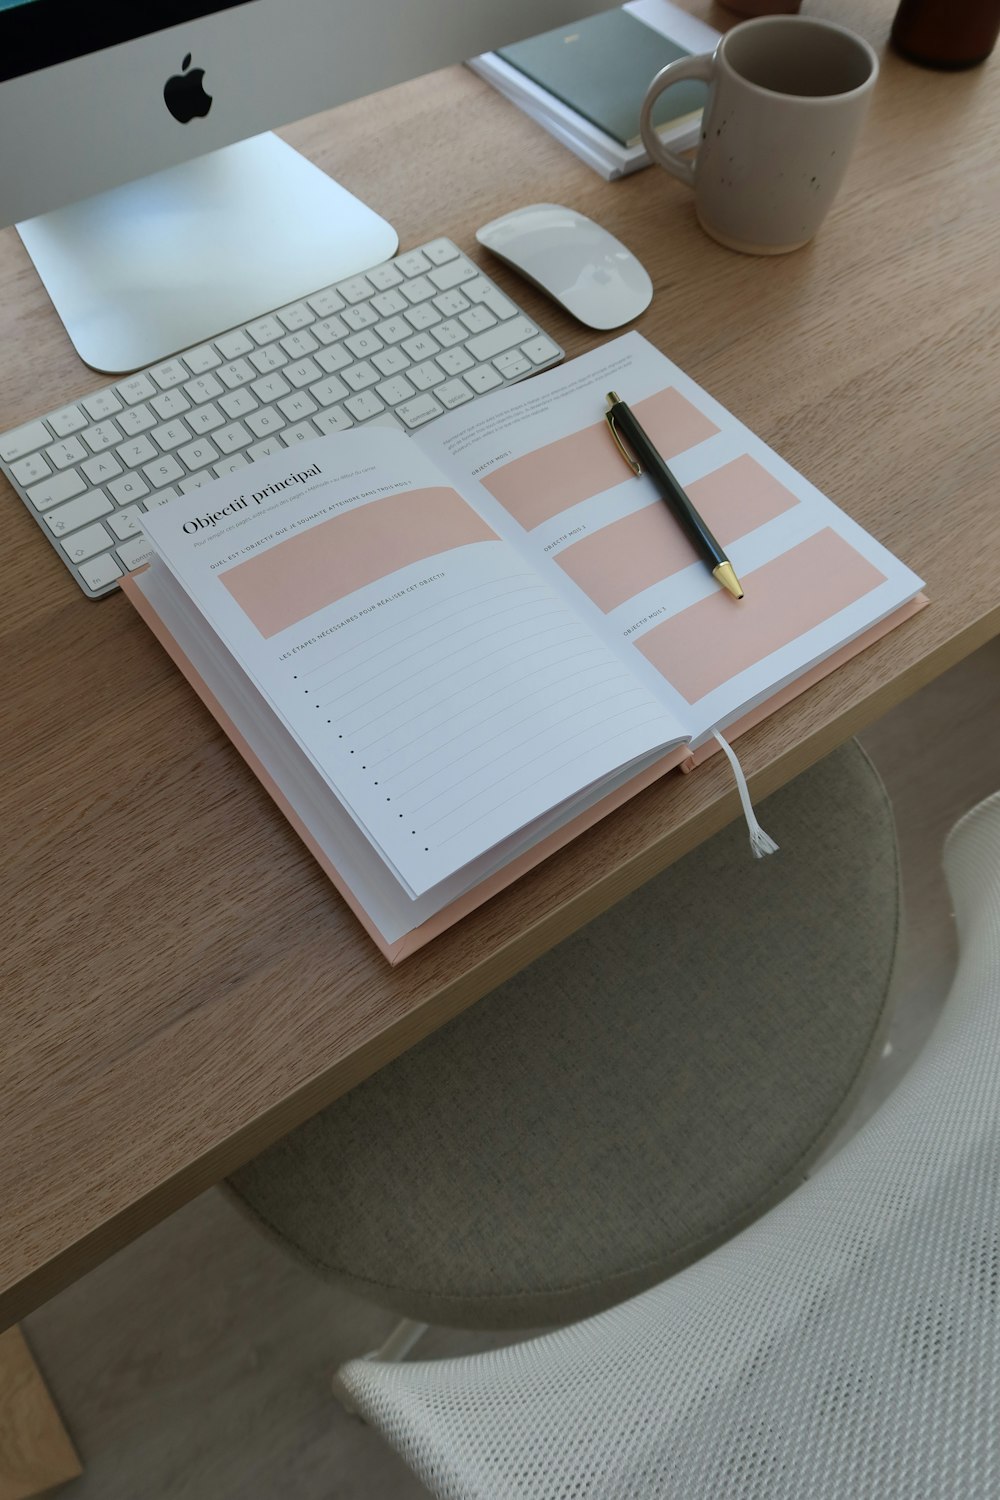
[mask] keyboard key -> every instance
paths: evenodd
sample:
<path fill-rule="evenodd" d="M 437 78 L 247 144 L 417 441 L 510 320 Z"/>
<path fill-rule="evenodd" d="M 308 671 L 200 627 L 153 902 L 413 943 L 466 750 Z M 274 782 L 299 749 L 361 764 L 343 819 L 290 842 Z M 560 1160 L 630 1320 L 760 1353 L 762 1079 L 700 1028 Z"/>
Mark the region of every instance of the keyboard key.
<path fill-rule="evenodd" d="M 386 344 L 396 344 L 411 335 L 412 329 L 410 324 L 401 317 L 393 317 L 378 324 L 375 330 L 378 337 Z"/>
<path fill-rule="evenodd" d="M 122 569 L 110 551 L 90 561 L 80 563 L 79 572 L 90 589 L 96 592 L 106 587 L 122 576 Z"/>
<path fill-rule="evenodd" d="M 393 263 L 386 263 L 372 269 L 366 273 L 370 282 L 375 289 L 382 291 L 398 286 L 403 279 L 401 274 Z"/>
<path fill-rule="evenodd" d="M 151 404 L 160 419 L 168 419 L 179 415 L 190 409 L 190 403 L 184 393 L 178 389 L 172 389 L 154 398 Z"/>
<path fill-rule="evenodd" d="M 347 386 L 336 377 L 334 376 L 318 382 L 310 388 L 310 394 L 320 407 L 327 407 L 344 398 L 349 392 Z"/>
<path fill-rule="evenodd" d="M 187 493 L 202 486 L 211 480 L 213 474 L 211 470 L 206 469 L 195 473 L 180 481 L 178 487 L 182 493 Z"/>
<path fill-rule="evenodd" d="M 99 490 L 89 492 L 45 514 L 44 519 L 46 525 L 53 535 L 61 536 L 74 531 L 103 515 L 112 511 L 113 507 L 105 495 Z"/>
<path fill-rule="evenodd" d="M 411 306 L 433 297 L 435 290 L 434 284 L 425 276 L 420 276 L 401 284 L 400 290 Z"/>
<path fill-rule="evenodd" d="M 286 367 L 283 372 L 285 379 L 298 389 L 319 379 L 323 373 L 320 367 L 310 359 L 306 358 Z"/>
<path fill-rule="evenodd" d="M 353 357 L 343 344 L 338 343 L 319 351 L 316 356 L 316 362 L 328 373 L 333 374 L 352 363 Z"/>
<path fill-rule="evenodd" d="M 464 378 L 477 394 L 483 394 L 503 384 L 502 376 L 491 366 L 487 365 L 482 365 L 467 372 Z"/>
<path fill-rule="evenodd" d="M 165 485 L 169 485 L 183 477 L 183 470 L 171 453 L 167 454 L 143 468 L 143 473 L 152 485 L 157 488 Z"/>
<path fill-rule="evenodd" d="M 90 424 L 89 419 L 83 411 L 76 405 L 67 405 L 48 417 L 48 423 L 57 437 L 64 438 Z"/>
<path fill-rule="evenodd" d="M 355 393 L 379 381 L 379 372 L 367 361 L 362 361 L 343 370 L 342 377 Z"/>
<path fill-rule="evenodd" d="M 276 434 L 255 444 L 247 450 L 247 456 L 252 461 L 256 461 L 263 457 L 268 457 L 280 451 L 284 448 L 280 435 Z"/>
<path fill-rule="evenodd" d="M 135 468 L 155 457 L 157 451 L 153 444 L 147 436 L 142 435 L 119 446 L 116 451 L 119 458 L 126 467 Z"/>
<path fill-rule="evenodd" d="M 403 376 L 397 375 L 378 384 L 375 389 L 381 400 L 391 406 L 395 405 L 404 400 L 414 397 L 417 393 L 416 388 Z"/>
<path fill-rule="evenodd" d="M 274 344 L 255 351 L 250 356 L 250 360 L 258 373 L 264 374 L 283 367 L 287 362 L 287 356 L 279 344 Z"/>
<path fill-rule="evenodd" d="M 458 257 L 443 265 L 432 269 L 427 275 L 438 291 L 445 291 L 472 279 L 479 274 L 477 267 L 464 258 Z"/>
<path fill-rule="evenodd" d="M 178 492 L 172 485 L 167 487 L 152 494 L 143 502 L 147 510 L 160 506 L 177 497 Z"/>
<path fill-rule="evenodd" d="M 80 494 L 86 487 L 85 482 L 76 469 L 69 469 L 56 474 L 28 490 L 28 497 L 33 507 L 38 511 L 42 511 Z"/>
<path fill-rule="evenodd" d="M 460 315 L 461 321 L 470 333 L 477 334 L 483 332 L 487 329 L 496 325 L 498 319 L 490 310 L 481 304 L 477 304 L 464 313 Z"/>
<path fill-rule="evenodd" d="M 394 409 L 396 415 L 405 423 L 407 427 L 412 429 L 422 425 L 436 416 L 441 414 L 443 410 L 440 404 L 430 394 L 422 394 L 410 402 L 401 404 Z"/>
<path fill-rule="evenodd" d="M 189 372 L 179 359 L 170 359 L 154 367 L 148 371 L 149 376 L 161 390 L 166 390 L 183 383 L 189 378 Z"/>
<path fill-rule="evenodd" d="M 231 389 L 251 382 L 257 372 L 245 359 L 239 358 L 222 367 L 216 372 L 225 385 Z"/>
<path fill-rule="evenodd" d="M 251 389 L 259 402 L 266 403 L 276 400 L 290 392 L 291 388 L 287 381 L 281 375 L 272 373 L 254 382 Z M 223 398 L 222 404 L 227 411 L 226 399 L 234 399 L 245 392 L 234 392 L 232 398 Z M 240 412 L 230 412 L 234 416 L 244 414 Z"/>
<path fill-rule="evenodd" d="M 360 394 L 350 397 L 343 403 L 347 410 L 357 421 L 364 421 L 376 415 L 384 410 L 384 404 L 373 391 L 366 391 Z"/>
<path fill-rule="evenodd" d="M 214 433 L 213 440 L 222 454 L 228 455 L 250 444 L 253 440 L 253 435 L 242 422 L 237 421 Z M 202 468 L 202 463 L 196 466 Z"/>
<path fill-rule="evenodd" d="M 421 250 L 406 252 L 396 257 L 396 266 L 405 278 L 410 278 L 416 277 L 430 269 L 432 263 Z"/>
<path fill-rule="evenodd" d="M 219 399 L 218 405 L 228 418 L 234 419 L 256 409 L 259 403 L 258 396 L 265 401 L 274 397 L 261 395 L 260 388 L 272 381 L 284 387 L 284 383 L 280 377 L 272 375 L 254 383 L 252 388 L 238 388 L 226 394 Z"/>
<path fill-rule="evenodd" d="M 281 347 L 290 359 L 297 360 L 312 354 L 319 346 L 316 340 L 309 331 L 301 330 L 281 338 Z"/>
<path fill-rule="evenodd" d="M 443 381 L 445 377 L 440 368 L 433 362 L 429 360 L 412 366 L 407 373 L 408 378 L 419 390 L 424 391 Z"/>
<path fill-rule="evenodd" d="M 134 473 L 126 473 L 120 477 L 109 481 L 106 487 L 108 492 L 119 505 L 125 505 L 144 497 L 149 493 L 149 486 L 140 474 Z"/>
<path fill-rule="evenodd" d="M 152 439 L 160 449 L 169 452 L 191 439 L 191 431 L 180 418 L 156 428 L 152 435 Z"/>
<path fill-rule="evenodd" d="M 148 399 L 155 394 L 156 389 L 152 381 L 144 374 L 140 373 L 118 383 L 116 392 L 122 402 L 130 407 Z"/>
<path fill-rule="evenodd" d="M 404 311 L 409 305 L 404 297 L 397 290 L 393 289 L 378 294 L 371 299 L 371 305 L 380 317 L 386 318 Z"/>
<path fill-rule="evenodd" d="M 496 367 L 506 379 L 513 379 L 530 371 L 532 367 L 531 362 L 518 350 L 511 350 L 496 357 L 493 362 Z"/>
<path fill-rule="evenodd" d="M 323 344 L 330 344 L 341 338 L 345 337 L 349 331 L 347 325 L 338 317 L 330 316 L 312 325 L 309 333 Z"/>
<path fill-rule="evenodd" d="M 423 251 L 426 256 L 434 265 L 439 266 L 457 257 L 460 253 L 455 245 L 449 240 L 445 238 L 438 238 L 423 247 Z"/>
<path fill-rule="evenodd" d="M 540 334 L 535 338 L 525 342 L 521 345 L 521 352 L 531 360 L 535 365 L 557 357 L 560 352 L 558 347 L 547 335 Z"/>
<path fill-rule="evenodd" d="M 223 386 L 211 373 L 201 375 L 190 381 L 184 387 L 184 391 L 189 400 L 196 405 L 209 401 L 223 394 Z"/>
<path fill-rule="evenodd" d="M 369 298 L 377 288 L 365 275 L 359 275 L 345 281 L 338 283 L 338 291 L 348 304 L 355 304 L 361 302 Z"/>
<path fill-rule="evenodd" d="M 213 466 L 213 472 L 218 478 L 248 465 L 248 461 L 244 453 L 236 452 L 229 456 Z"/>
<path fill-rule="evenodd" d="M 215 345 L 220 354 L 225 361 L 231 362 L 248 353 L 254 348 L 253 342 L 243 330 L 235 330 L 216 339 Z"/>
<path fill-rule="evenodd" d="M 435 388 L 435 396 L 446 408 L 451 409 L 473 399 L 473 391 L 459 378 L 455 378 Z"/>
<path fill-rule="evenodd" d="M 382 341 L 374 331 L 370 329 L 350 336 L 345 341 L 346 346 L 356 358 L 369 357 L 385 348 Z"/>
<path fill-rule="evenodd" d="M 80 467 L 92 486 L 100 485 L 122 473 L 122 467 L 114 455 L 106 452 L 95 457 L 83 463 Z"/>
<path fill-rule="evenodd" d="M 337 406 L 325 411 L 318 412 L 313 420 L 315 424 L 323 434 L 344 430 L 353 426 L 353 420 L 341 407 Z"/>
<path fill-rule="evenodd" d="M 34 453 L 19 460 L 11 465 L 11 472 L 17 483 L 25 487 L 33 484 L 49 476 L 52 472 L 50 465 L 41 453 Z"/>
<path fill-rule="evenodd" d="M 403 348 L 413 361 L 420 361 L 429 358 L 438 352 L 440 347 L 433 336 L 428 333 L 421 333 L 403 342 Z"/>
<path fill-rule="evenodd" d="M 52 468 L 59 470 L 66 468 L 89 455 L 78 438 L 73 437 L 53 445 L 45 450 L 45 455 Z"/>
<path fill-rule="evenodd" d="M 362 303 L 355 306 L 345 308 L 342 317 L 343 322 L 353 331 L 360 331 L 367 327 L 371 326 L 378 321 L 378 315 L 370 304 Z"/>
<path fill-rule="evenodd" d="M 432 302 L 427 301 L 418 304 L 406 312 L 405 317 L 413 329 L 421 331 L 441 322 L 442 316 Z"/>
<path fill-rule="evenodd" d="M 272 405 L 248 415 L 246 425 L 256 437 L 261 438 L 278 431 L 285 426 L 285 419 Z"/>
<path fill-rule="evenodd" d="M 276 316 L 288 331 L 294 331 L 310 324 L 314 321 L 315 315 L 311 308 L 304 302 L 296 302 L 278 311 Z"/>
<path fill-rule="evenodd" d="M 390 376 L 406 369 L 411 362 L 409 356 L 400 347 L 392 347 L 372 356 L 372 362 L 383 376 Z"/>
<path fill-rule="evenodd" d="M 206 343 L 185 353 L 185 362 L 194 375 L 200 375 L 217 367 L 221 362 L 221 356 L 211 344 Z"/>
<path fill-rule="evenodd" d="M 82 435 L 83 440 L 91 451 L 96 453 L 121 442 L 122 434 L 113 421 L 108 420 L 85 430 Z"/>
<path fill-rule="evenodd" d="M 185 420 L 189 427 L 198 435 L 205 435 L 226 422 L 227 418 L 215 403 L 210 402 L 187 413 Z M 248 401 L 251 407 L 255 404 L 251 395 Z"/>
<path fill-rule="evenodd" d="M 123 410 L 118 416 L 117 421 L 123 432 L 128 436 L 133 436 L 156 425 L 158 418 L 148 405 L 142 403 L 132 408 Z"/>
<path fill-rule="evenodd" d="M 281 440 L 287 447 L 305 441 L 310 441 L 316 438 L 318 434 L 317 429 L 311 425 L 307 420 L 294 426 L 284 429 L 281 435 Z"/>
<path fill-rule="evenodd" d="M 198 470 L 215 461 L 220 457 L 219 451 L 209 439 L 203 438 L 177 451 L 177 458 L 193 471 Z M 217 435 L 220 439 L 222 434 Z"/>
<path fill-rule="evenodd" d="M 272 315 L 268 315 L 247 325 L 247 332 L 259 346 L 278 341 L 285 333 L 285 327 Z"/>
<path fill-rule="evenodd" d="M 458 375 L 473 367 L 474 362 L 466 350 L 462 346 L 444 350 L 435 356 L 437 362 L 448 375 Z"/>
<path fill-rule="evenodd" d="M 316 404 L 304 390 L 294 393 L 278 402 L 278 408 L 289 421 L 296 421 L 314 414 L 318 409 Z"/>
<path fill-rule="evenodd" d="M 131 571 L 149 560 L 154 555 L 154 549 L 144 533 L 140 532 L 137 536 L 123 543 L 119 543 L 117 550 L 119 558 L 124 565 L 127 571 Z"/>
<path fill-rule="evenodd" d="M 53 436 L 40 420 L 25 425 L 6 434 L 0 440 L 0 458 L 9 463 L 49 445 Z"/>
<path fill-rule="evenodd" d="M 485 361 L 536 335 L 537 330 L 525 316 L 520 316 L 510 319 L 483 333 L 469 339 L 467 347 L 469 352 L 477 362 Z"/>
<path fill-rule="evenodd" d="M 104 390 L 82 400 L 81 404 L 93 421 L 100 421 L 115 414 L 122 409 L 122 404 L 112 390 Z"/>
<path fill-rule="evenodd" d="M 496 288 L 484 281 L 480 283 L 472 282 L 466 284 L 465 291 L 472 301 L 489 309 L 497 319 L 503 320 L 516 314 L 518 310 L 515 304 Z"/>
<path fill-rule="evenodd" d="M 92 525 L 76 532 L 71 536 L 61 541 L 60 545 L 72 562 L 78 563 L 92 557 L 108 548 L 114 540 L 104 526 L 98 521 Z"/>
<path fill-rule="evenodd" d="M 450 319 L 435 326 L 434 336 L 440 345 L 447 347 L 463 344 L 468 337 L 468 330 L 456 319 Z"/>
<path fill-rule="evenodd" d="M 461 291 L 456 288 L 434 296 L 433 302 L 443 316 L 451 318 L 456 316 L 469 308 L 471 304 L 469 298 Z"/>
<path fill-rule="evenodd" d="M 345 305 L 342 297 L 331 288 L 320 292 L 306 299 L 309 305 L 319 318 L 326 318 L 335 313 L 339 312 Z"/>
<path fill-rule="evenodd" d="M 119 540 L 124 540 L 142 531 L 141 509 L 137 504 L 124 510 L 119 511 L 109 517 L 108 524 Z"/>

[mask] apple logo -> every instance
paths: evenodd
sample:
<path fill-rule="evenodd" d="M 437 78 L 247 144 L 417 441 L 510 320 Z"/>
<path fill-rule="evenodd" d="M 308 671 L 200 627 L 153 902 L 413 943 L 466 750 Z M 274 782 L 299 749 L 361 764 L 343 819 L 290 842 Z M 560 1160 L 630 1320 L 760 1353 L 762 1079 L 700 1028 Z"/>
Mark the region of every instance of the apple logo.
<path fill-rule="evenodd" d="M 179 122 L 185 124 L 195 117 L 206 117 L 212 105 L 212 97 L 206 93 L 203 84 L 204 68 L 190 69 L 191 57 L 190 52 L 184 59 L 181 73 L 171 76 L 164 86 L 163 97 L 170 114 Z"/>

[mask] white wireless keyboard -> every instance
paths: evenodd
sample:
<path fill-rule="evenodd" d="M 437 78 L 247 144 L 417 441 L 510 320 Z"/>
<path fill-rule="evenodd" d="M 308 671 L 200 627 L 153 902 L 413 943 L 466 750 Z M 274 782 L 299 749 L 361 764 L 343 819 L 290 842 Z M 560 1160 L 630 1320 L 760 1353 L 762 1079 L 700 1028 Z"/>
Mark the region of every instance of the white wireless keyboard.
<path fill-rule="evenodd" d="M 142 530 L 142 512 L 196 486 L 299 442 L 366 423 L 384 423 L 411 432 L 447 410 L 560 361 L 562 349 L 447 239 L 439 238 L 113 384 L 0 436 L 0 467 L 86 595 L 97 598 L 116 588 L 118 578 L 144 561 L 149 549 Z"/>

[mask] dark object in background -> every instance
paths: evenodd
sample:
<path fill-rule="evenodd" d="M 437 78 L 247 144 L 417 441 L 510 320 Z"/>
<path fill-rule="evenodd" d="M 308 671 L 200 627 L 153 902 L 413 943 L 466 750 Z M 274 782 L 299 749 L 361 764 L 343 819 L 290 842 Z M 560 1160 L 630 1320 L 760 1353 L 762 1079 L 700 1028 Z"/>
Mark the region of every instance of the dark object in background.
<path fill-rule="evenodd" d="M 1000 33 L 1000 0 L 901 0 L 892 26 L 891 41 L 894 49 L 907 59 L 926 66 L 942 69 L 958 69 L 970 67 L 982 62 L 990 55 Z"/>

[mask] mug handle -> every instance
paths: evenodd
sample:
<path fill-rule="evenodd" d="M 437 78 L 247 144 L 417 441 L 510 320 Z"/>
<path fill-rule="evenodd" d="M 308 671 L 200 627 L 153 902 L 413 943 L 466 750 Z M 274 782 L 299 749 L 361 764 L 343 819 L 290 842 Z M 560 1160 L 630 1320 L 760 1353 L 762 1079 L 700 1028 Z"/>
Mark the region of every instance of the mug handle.
<path fill-rule="evenodd" d="M 686 160 L 663 144 L 652 122 L 652 108 L 659 96 L 669 87 L 684 80 L 693 79 L 710 84 L 714 75 L 714 53 L 705 53 L 677 60 L 665 66 L 653 79 L 642 103 L 640 117 L 640 133 L 649 157 L 690 188 L 695 186 L 695 160 Z"/>

